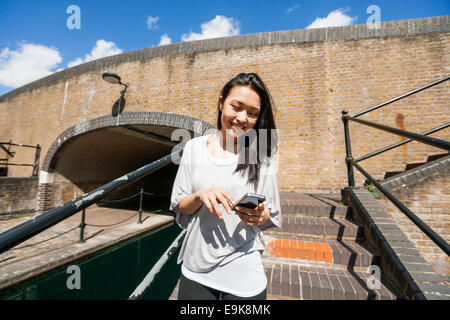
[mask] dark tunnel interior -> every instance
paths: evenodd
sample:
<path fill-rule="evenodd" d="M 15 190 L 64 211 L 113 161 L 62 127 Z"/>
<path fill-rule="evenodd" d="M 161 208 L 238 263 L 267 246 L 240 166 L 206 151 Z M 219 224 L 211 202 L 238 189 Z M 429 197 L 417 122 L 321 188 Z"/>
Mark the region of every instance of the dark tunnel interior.
<path fill-rule="evenodd" d="M 86 193 L 171 153 L 179 141 L 170 141 L 171 132 L 175 128 L 150 125 L 140 125 L 129 128 L 120 126 L 102 129 L 80 135 L 74 138 L 59 150 L 54 161 L 54 170 Z M 96 205 L 101 206 L 138 210 L 140 201 L 140 192 L 143 188 L 143 210 L 153 211 L 158 209 L 167 210 L 169 205 L 171 190 L 179 165 L 172 163 L 111 194 Z M 153 134 L 142 134 L 146 132 Z"/>

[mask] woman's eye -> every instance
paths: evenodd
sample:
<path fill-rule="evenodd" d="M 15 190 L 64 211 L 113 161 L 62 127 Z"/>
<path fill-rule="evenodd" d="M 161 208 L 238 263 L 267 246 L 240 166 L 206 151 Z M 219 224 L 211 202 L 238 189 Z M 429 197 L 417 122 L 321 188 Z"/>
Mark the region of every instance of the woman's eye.
<path fill-rule="evenodd" d="M 237 106 L 232 105 L 232 108 L 236 110 L 239 110 L 239 107 Z"/>

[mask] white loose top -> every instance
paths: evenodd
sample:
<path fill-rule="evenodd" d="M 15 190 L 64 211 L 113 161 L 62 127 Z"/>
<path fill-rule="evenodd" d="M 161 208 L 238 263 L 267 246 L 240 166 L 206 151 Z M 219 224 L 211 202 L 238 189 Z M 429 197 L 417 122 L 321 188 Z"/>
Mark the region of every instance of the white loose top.
<path fill-rule="evenodd" d="M 275 161 L 272 157 L 268 163 L 261 165 L 259 181 L 256 190 L 253 184 L 247 182 L 247 172 L 233 173 L 238 163 L 238 155 L 225 159 L 216 158 L 210 155 L 206 145 L 210 135 L 204 135 L 190 140 L 186 143 L 172 190 L 170 209 L 176 213 L 176 222 L 183 228 L 188 229 L 178 257 L 178 263 L 183 262 L 182 269 L 183 275 L 190 279 L 212 288 L 244 297 L 252 296 L 261 292 L 266 286 L 267 281 L 261 261 L 261 255 L 264 250 L 263 230 L 273 227 L 281 227 L 281 213 Z M 264 225 L 256 227 L 245 224 L 233 211 L 230 216 L 220 203 L 219 205 L 223 220 L 211 214 L 204 204 L 192 215 L 182 214 L 178 209 L 178 204 L 183 197 L 194 193 L 199 190 L 221 186 L 236 200 L 248 192 L 264 195 L 266 199 L 264 206 L 270 208 L 270 218 Z"/>

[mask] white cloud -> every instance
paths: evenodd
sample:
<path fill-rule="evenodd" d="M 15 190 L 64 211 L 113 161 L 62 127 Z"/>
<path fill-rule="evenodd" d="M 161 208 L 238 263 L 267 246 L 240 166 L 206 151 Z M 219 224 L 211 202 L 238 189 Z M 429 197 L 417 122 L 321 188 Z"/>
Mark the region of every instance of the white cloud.
<path fill-rule="evenodd" d="M 11 50 L 7 47 L 1 50 L 0 55 L 0 84 L 6 86 L 14 88 L 21 86 L 51 74 L 53 73 L 52 69 L 56 67 L 62 60 L 58 49 L 30 43 L 18 43 L 18 50 Z"/>
<path fill-rule="evenodd" d="M 212 38 L 237 35 L 240 33 L 239 22 L 233 18 L 229 18 L 220 15 L 216 15 L 214 19 L 206 22 L 201 25 L 201 33 L 197 33 L 190 31 L 189 34 L 183 34 L 181 38 L 182 41 L 188 41 L 205 39 Z"/>
<path fill-rule="evenodd" d="M 357 16 L 351 17 L 344 13 L 349 10 L 347 9 L 340 8 L 329 13 L 326 18 L 317 18 L 305 29 L 330 27 L 345 26 L 353 24 L 357 20 Z"/>
<path fill-rule="evenodd" d="M 299 7 L 301 6 L 298 4 L 294 6 L 290 8 L 289 7 L 286 11 L 286 14 L 290 14 L 291 12 L 295 10 Z"/>
<path fill-rule="evenodd" d="M 157 23 L 159 19 L 159 17 L 155 17 L 149 16 L 148 15 L 146 23 L 149 30 L 153 30 L 158 28 L 158 27 Z"/>
<path fill-rule="evenodd" d="M 94 60 L 113 55 L 119 54 L 123 52 L 123 50 L 117 47 L 115 43 L 111 41 L 109 42 L 102 39 L 97 40 L 95 47 L 92 50 L 90 54 L 86 54 L 84 59 L 78 58 L 75 60 L 68 63 L 69 68 L 74 66 Z"/>
<path fill-rule="evenodd" d="M 165 34 L 161 36 L 159 45 L 166 45 L 171 44 L 171 39 L 167 34 L 166 32 Z"/>

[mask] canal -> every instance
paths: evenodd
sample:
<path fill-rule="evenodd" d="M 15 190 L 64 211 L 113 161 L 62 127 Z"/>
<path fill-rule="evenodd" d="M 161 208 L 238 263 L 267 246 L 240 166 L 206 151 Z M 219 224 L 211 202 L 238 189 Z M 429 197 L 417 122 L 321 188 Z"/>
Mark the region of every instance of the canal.
<path fill-rule="evenodd" d="M 162 227 L 147 232 L 113 247 L 108 248 L 82 259 L 75 261 L 10 288 L 0 291 L 0 299 L 5 300 L 126 300 L 144 278 L 168 247 L 180 233 L 182 229 L 174 222 Z M 146 300 L 168 300 L 181 274 L 181 265 L 176 264 L 179 248 L 171 257 L 141 299 Z"/>

